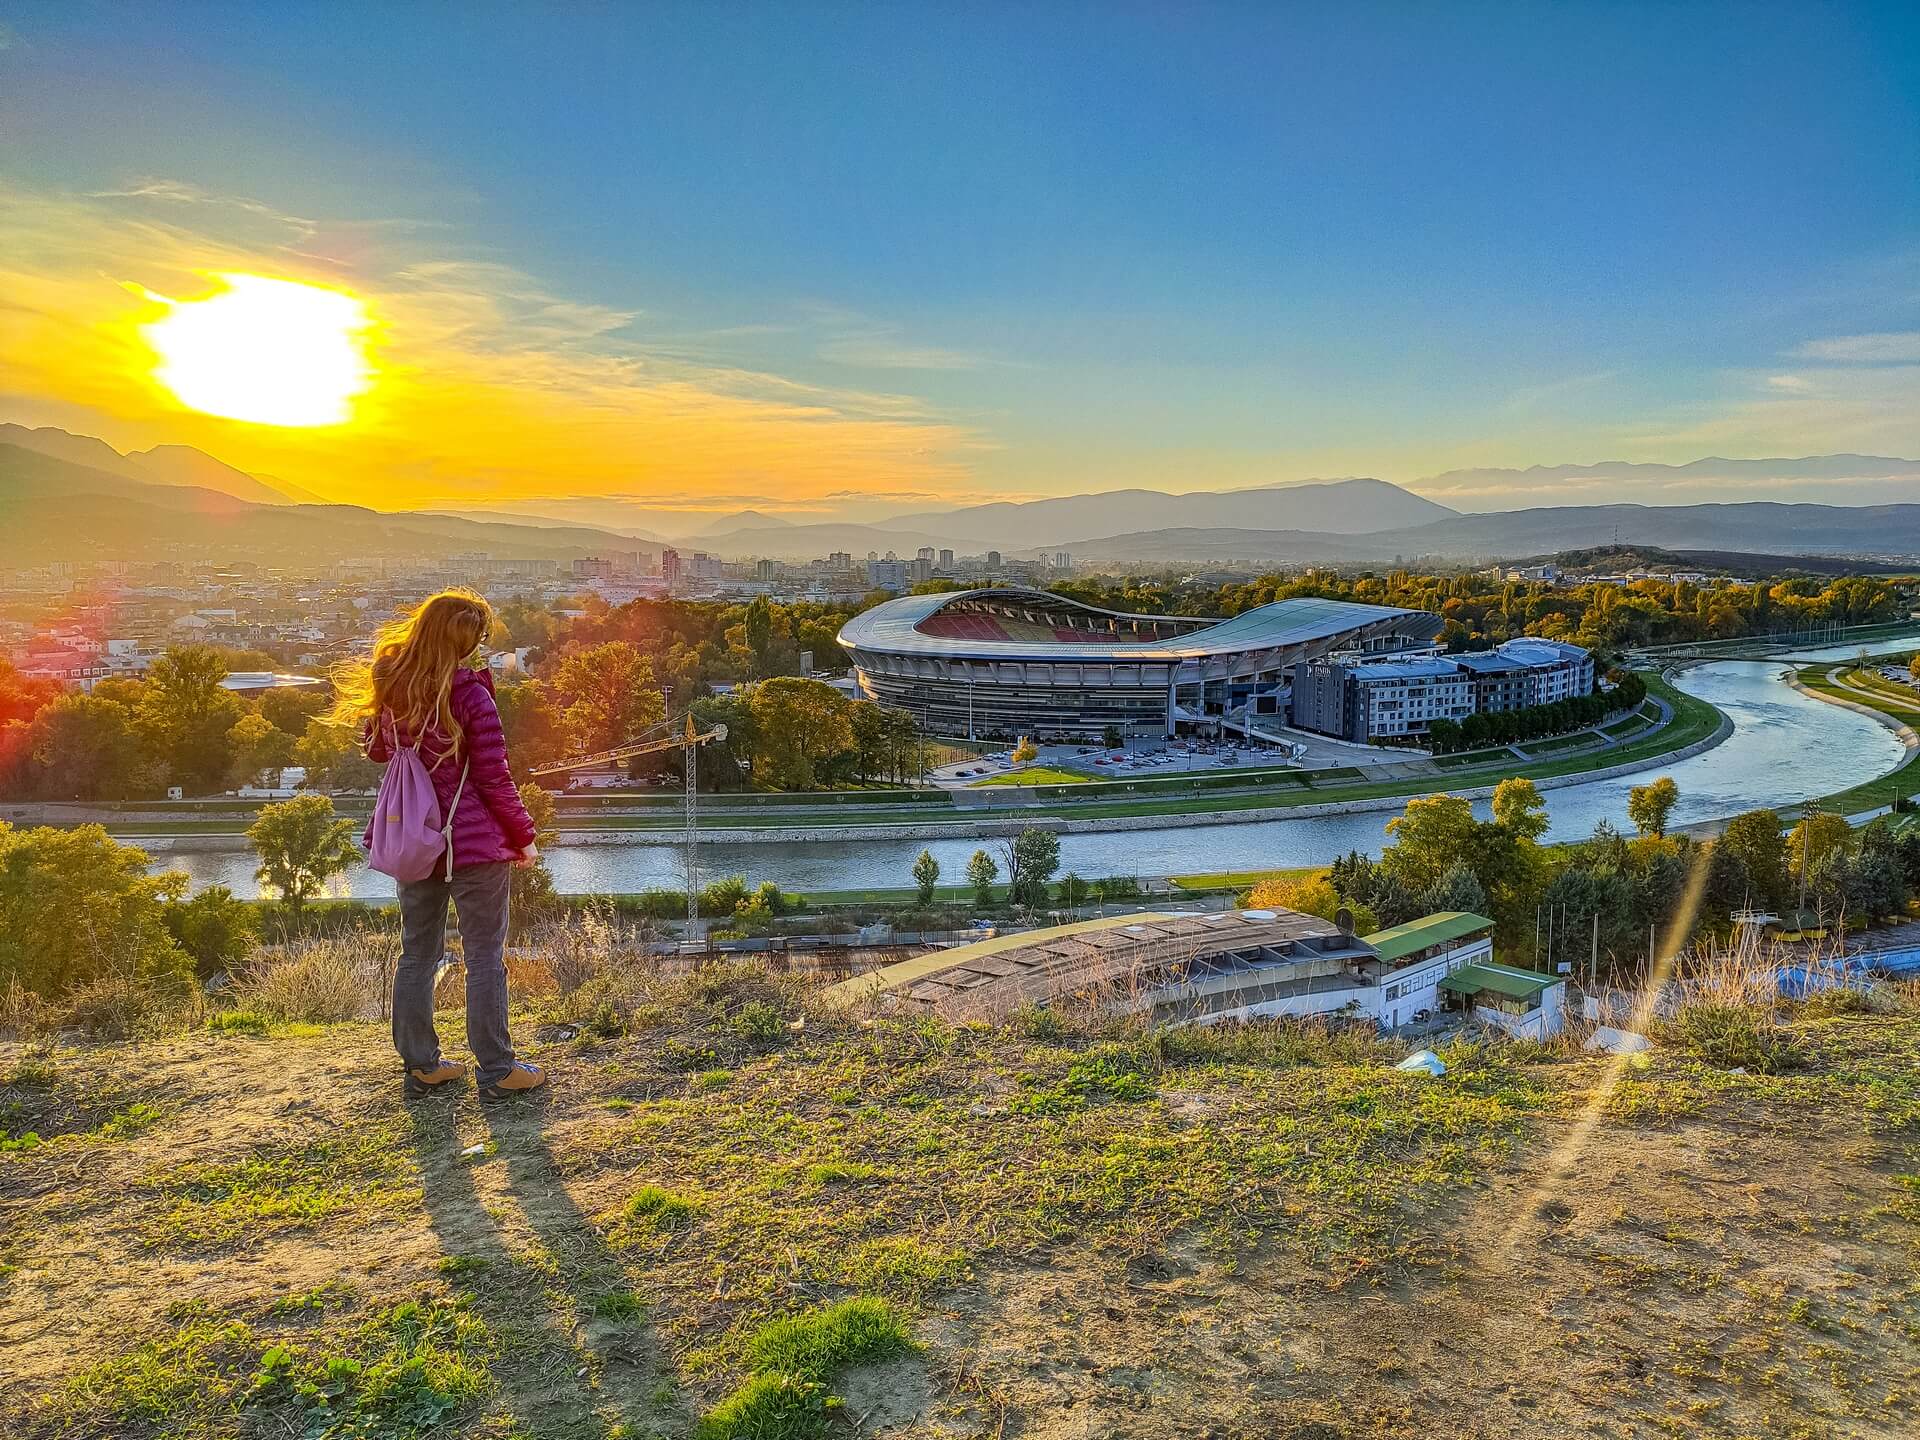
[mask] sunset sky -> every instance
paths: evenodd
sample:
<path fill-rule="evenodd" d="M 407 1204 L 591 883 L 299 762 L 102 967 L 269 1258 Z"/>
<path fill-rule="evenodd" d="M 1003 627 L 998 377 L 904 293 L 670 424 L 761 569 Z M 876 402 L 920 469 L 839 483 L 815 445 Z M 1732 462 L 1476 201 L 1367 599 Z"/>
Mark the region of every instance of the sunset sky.
<path fill-rule="evenodd" d="M 180 441 L 331 498 L 386 507 L 452 505 L 645 523 L 643 511 L 773 510 L 804 520 L 1135 485 L 1187 491 L 1363 473 L 1406 483 L 1462 467 L 1850 452 L 1920 457 L 1920 11 L 1911 5 L 834 5 L 0 4 L 0 418 L 97 434 L 123 449 Z M 306 281 L 357 305 L 366 383 L 333 409 L 289 371 L 293 425 L 204 414 L 161 380 L 152 325 L 223 289 L 222 273 Z M 284 383 L 273 342 L 230 378 Z M 1521 483 L 1512 494 L 1453 497 L 1475 509 L 1552 499 Z"/>

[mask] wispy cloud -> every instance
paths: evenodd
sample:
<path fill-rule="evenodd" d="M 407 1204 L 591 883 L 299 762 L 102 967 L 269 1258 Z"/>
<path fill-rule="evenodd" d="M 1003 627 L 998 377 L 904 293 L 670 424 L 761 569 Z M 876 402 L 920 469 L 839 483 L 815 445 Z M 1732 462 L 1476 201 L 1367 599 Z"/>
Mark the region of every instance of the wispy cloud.
<path fill-rule="evenodd" d="M 1833 337 L 1805 342 L 1794 353 L 1797 357 L 1825 362 L 1855 364 L 1901 364 L 1920 363 L 1920 331 L 1870 333 Z"/>
<path fill-rule="evenodd" d="M 914 370 L 971 370 L 987 363 L 983 357 L 962 351 L 907 340 L 901 325 L 873 319 L 842 307 L 818 302 L 809 302 L 800 307 L 810 323 L 823 332 L 814 352 L 828 362 L 858 368 Z"/>

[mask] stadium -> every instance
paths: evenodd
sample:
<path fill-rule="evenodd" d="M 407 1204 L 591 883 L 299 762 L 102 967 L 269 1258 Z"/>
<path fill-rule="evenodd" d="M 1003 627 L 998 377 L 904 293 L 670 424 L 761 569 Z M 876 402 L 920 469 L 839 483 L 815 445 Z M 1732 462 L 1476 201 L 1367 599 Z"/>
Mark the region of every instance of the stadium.
<path fill-rule="evenodd" d="M 1255 735 L 1259 716 L 1286 717 L 1289 667 L 1335 651 L 1380 655 L 1431 646 L 1441 629 L 1441 618 L 1425 612 L 1316 598 L 1281 600 L 1224 620 L 1115 613 L 1040 589 L 994 587 L 896 598 L 851 618 L 838 635 L 866 697 L 911 712 L 927 733 L 974 738 L 1098 739 L 1109 725 L 1131 735 L 1174 735 L 1181 727 L 1224 726 Z"/>

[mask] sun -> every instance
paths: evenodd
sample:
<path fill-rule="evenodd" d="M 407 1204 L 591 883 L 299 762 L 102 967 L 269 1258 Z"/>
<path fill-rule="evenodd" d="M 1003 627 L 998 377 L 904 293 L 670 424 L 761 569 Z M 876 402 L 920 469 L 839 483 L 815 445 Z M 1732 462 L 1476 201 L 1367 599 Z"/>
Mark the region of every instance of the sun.
<path fill-rule="evenodd" d="M 143 327 L 143 334 L 158 356 L 153 377 L 185 405 L 208 414 L 261 424 L 292 427 L 341 424 L 352 417 L 352 401 L 372 385 L 372 370 L 363 345 L 370 320 L 364 303 L 349 293 L 305 283 L 241 273 L 223 273 L 214 277 L 224 288 L 201 300 L 164 300 L 169 313 Z"/>

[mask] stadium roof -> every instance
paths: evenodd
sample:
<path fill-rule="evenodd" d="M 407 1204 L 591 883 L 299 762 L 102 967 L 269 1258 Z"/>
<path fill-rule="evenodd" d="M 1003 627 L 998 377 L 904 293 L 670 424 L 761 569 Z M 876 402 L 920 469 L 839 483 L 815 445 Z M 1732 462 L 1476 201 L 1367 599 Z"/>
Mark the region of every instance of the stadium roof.
<path fill-rule="evenodd" d="M 963 591 L 899 597 L 852 617 L 838 634 L 842 646 L 885 653 L 997 659 L 1177 661 L 1236 651 L 1264 650 L 1320 643 L 1381 623 L 1424 616 L 1426 612 L 1319 598 L 1297 598 L 1270 603 L 1217 622 L 1196 624 L 1187 617 L 1138 616 L 1104 610 L 1051 592 L 1015 587 L 989 587 Z M 1159 639 L 1017 640 L 962 638 L 929 634 L 918 627 L 954 602 L 972 599 L 1049 608 L 1129 622 L 1194 624 L 1184 633 Z"/>

